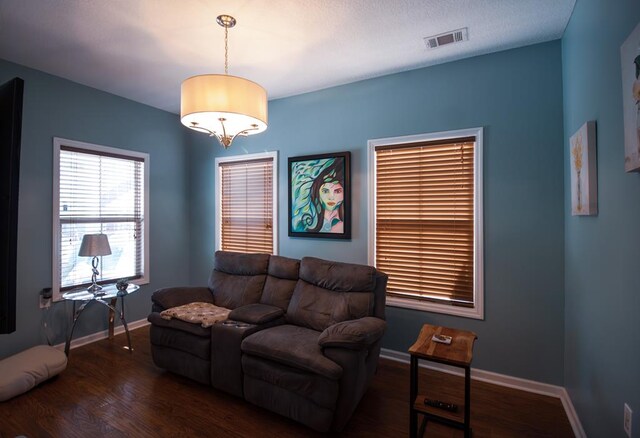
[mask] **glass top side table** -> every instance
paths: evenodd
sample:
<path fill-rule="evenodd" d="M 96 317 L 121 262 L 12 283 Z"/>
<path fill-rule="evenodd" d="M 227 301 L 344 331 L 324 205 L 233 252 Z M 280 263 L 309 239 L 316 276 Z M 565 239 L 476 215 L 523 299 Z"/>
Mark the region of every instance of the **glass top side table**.
<path fill-rule="evenodd" d="M 138 290 L 139 286 L 131 283 L 126 290 L 122 291 L 117 290 L 115 284 L 103 285 L 100 295 L 95 295 L 84 287 L 71 290 L 61 295 L 64 300 L 73 302 L 73 320 L 72 327 L 65 344 L 65 354 L 69 356 L 70 345 L 75 327 L 78 319 L 86 307 L 92 303 L 96 302 L 106 306 L 109 310 L 109 339 L 114 339 L 114 325 L 115 315 L 118 314 L 126 333 L 129 351 L 132 352 L 130 336 L 125 316 L 125 309 L 124 298 Z M 117 301 L 120 297 L 120 311 L 117 310 Z M 76 309 L 76 303 L 83 303 L 78 307 Z"/>

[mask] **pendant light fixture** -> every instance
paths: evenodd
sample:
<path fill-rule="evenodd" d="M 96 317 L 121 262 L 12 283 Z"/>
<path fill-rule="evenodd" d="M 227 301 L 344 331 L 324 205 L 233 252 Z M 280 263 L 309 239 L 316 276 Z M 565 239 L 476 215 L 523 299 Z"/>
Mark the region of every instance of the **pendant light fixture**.
<path fill-rule="evenodd" d="M 265 89 L 256 83 L 240 77 L 228 75 L 228 29 L 235 26 L 236 22 L 235 18 L 228 15 L 219 15 L 216 22 L 225 29 L 225 75 L 213 74 L 194 76 L 183 81 L 181 88 L 181 123 L 191 129 L 208 134 L 216 137 L 224 148 L 228 148 L 236 137 L 256 134 L 267 130 L 267 95 Z"/>

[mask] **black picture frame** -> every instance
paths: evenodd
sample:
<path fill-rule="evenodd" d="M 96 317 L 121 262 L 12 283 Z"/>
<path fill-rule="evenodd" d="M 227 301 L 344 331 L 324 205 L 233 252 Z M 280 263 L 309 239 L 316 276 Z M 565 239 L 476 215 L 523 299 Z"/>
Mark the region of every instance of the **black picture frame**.
<path fill-rule="evenodd" d="M 288 236 L 293 237 L 304 237 L 338 239 L 351 239 L 351 206 L 350 151 L 292 157 L 288 157 Z"/>

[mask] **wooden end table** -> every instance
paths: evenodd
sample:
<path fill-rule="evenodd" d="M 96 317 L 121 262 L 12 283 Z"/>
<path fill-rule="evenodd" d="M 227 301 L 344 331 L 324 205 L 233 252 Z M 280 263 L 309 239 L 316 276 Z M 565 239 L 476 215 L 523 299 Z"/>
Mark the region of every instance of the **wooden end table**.
<path fill-rule="evenodd" d="M 417 340 L 409 349 L 411 358 L 410 373 L 410 437 L 418 437 L 417 421 L 418 413 L 424 416 L 421 428 L 422 435 L 427 420 L 432 420 L 464 430 L 464 438 L 471 437 L 470 418 L 470 368 L 474 342 L 478 338 L 473 332 L 425 324 L 422 328 Z M 424 403 L 426 396 L 417 394 L 418 384 L 418 365 L 419 359 L 440 363 L 465 369 L 464 412 L 464 416 L 461 420 L 459 414 L 435 407 L 428 406 Z M 439 334 L 453 337 L 450 345 L 439 343 L 432 340 L 433 335 Z"/>

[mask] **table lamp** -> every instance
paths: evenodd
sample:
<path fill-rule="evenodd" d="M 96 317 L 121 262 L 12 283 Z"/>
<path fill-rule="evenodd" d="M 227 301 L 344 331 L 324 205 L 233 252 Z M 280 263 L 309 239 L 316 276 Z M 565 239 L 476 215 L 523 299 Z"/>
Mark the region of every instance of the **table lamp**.
<path fill-rule="evenodd" d="M 101 286 L 97 284 L 96 279 L 99 274 L 97 267 L 98 265 L 98 256 L 111 255 L 111 250 L 107 235 L 103 234 L 84 234 L 78 256 L 85 257 L 93 257 L 92 262 L 92 285 L 87 288 L 88 291 L 94 293 L 94 295 L 99 295 L 103 294 Z"/>

